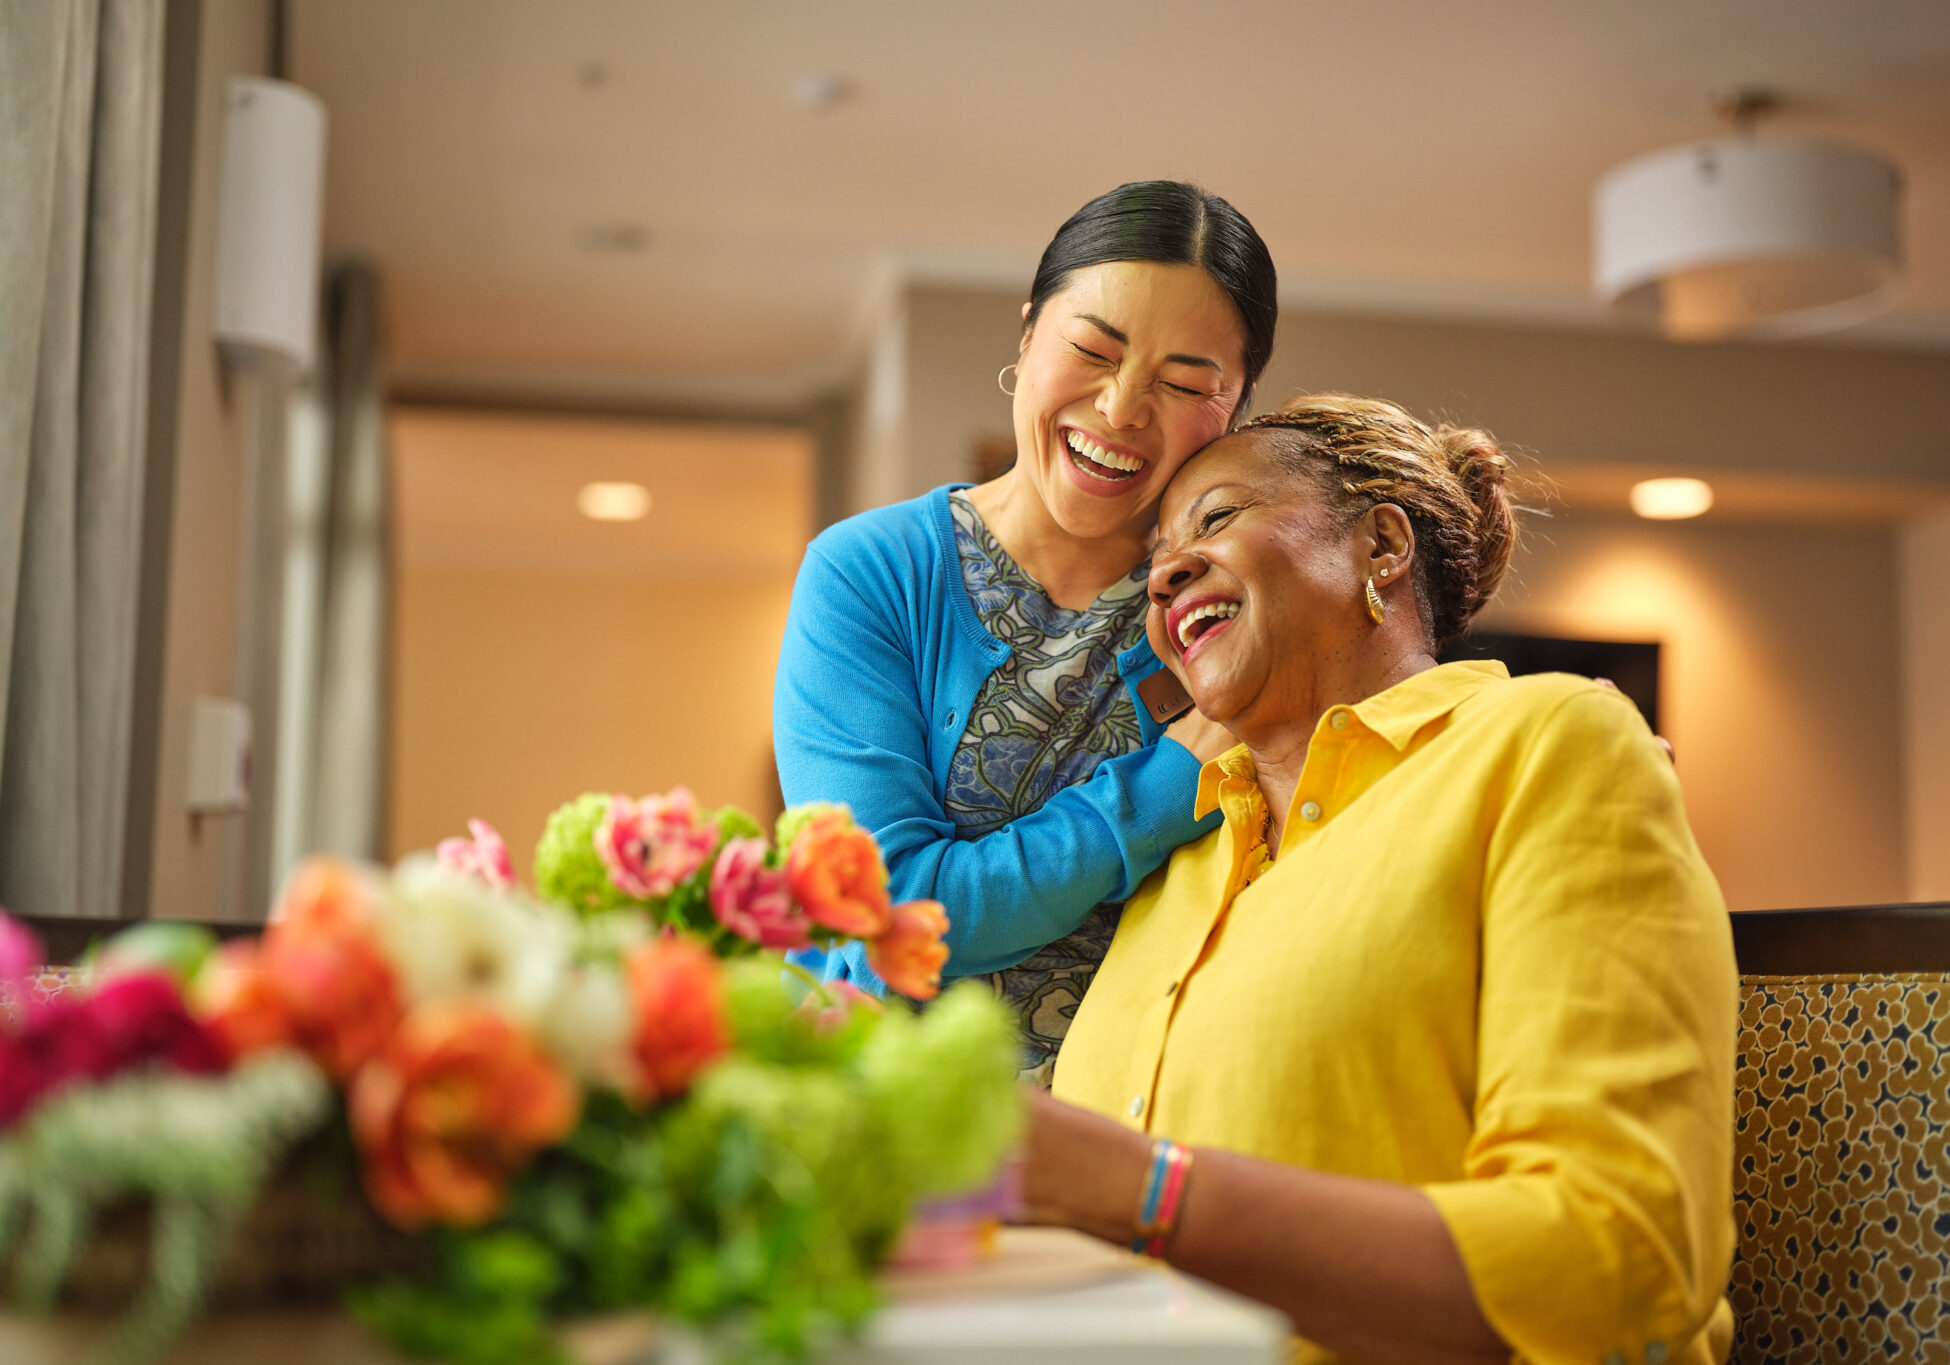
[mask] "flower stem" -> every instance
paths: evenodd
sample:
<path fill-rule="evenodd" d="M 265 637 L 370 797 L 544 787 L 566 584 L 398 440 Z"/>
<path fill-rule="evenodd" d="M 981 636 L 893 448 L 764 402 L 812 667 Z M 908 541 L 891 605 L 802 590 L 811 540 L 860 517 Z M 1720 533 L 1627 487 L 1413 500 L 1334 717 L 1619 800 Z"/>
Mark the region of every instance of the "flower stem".
<path fill-rule="evenodd" d="M 806 985 L 810 991 L 817 994 L 823 1006 L 830 1007 L 836 1003 L 836 998 L 819 979 L 803 966 L 786 958 L 781 958 L 781 965 L 788 974 L 795 977 Z"/>

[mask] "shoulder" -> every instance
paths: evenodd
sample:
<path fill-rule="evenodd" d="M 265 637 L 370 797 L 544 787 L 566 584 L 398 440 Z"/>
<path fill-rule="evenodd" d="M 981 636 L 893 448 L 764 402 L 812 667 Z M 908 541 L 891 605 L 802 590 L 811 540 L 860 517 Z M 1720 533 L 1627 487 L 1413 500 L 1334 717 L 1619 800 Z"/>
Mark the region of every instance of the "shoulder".
<path fill-rule="evenodd" d="M 947 485 L 912 499 L 868 510 L 845 519 L 825 529 L 811 542 L 809 558 L 820 560 L 845 573 L 865 571 L 878 575 L 903 569 L 915 574 L 940 562 L 943 550 L 941 527 L 947 515 Z"/>
<path fill-rule="evenodd" d="M 1509 730 L 1514 736 L 1537 741 L 1558 742 L 1569 739 L 1612 740 L 1635 738 L 1651 742 L 1651 733 L 1635 704 L 1615 689 L 1602 686 L 1588 678 L 1562 673 L 1540 673 L 1509 678 L 1483 688 L 1459 708 L 1459 714 L 1481 723 Z"/>

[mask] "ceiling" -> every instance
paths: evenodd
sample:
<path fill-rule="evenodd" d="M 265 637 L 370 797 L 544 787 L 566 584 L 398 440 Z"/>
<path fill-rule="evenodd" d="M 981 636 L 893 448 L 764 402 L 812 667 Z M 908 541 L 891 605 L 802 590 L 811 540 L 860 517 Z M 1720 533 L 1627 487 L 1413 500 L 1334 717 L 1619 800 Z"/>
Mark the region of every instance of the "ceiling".
<path fill-rule="evenodd" d="M 842 373 L 875 282 L 893 270 L 1023 288 L 1040 248 L 1064 217 L 1092 195 L 1130 178 L 1196 179 L 1245 210 L 1272 247 L 1288 302 L 1355 310 L 1595 325 L 1587 291 L 1589 190 L 1600 173 L 1628 156 L 1714 132 L 1708 96 L 1745 82 L 1779 87 L 1788 105 L 1766 131 L 1861 143 L 1903 167 L 1909 275 L 1904 306 L 1863 334 L 1866 340 L 1950 348 L 1950 3 L 1940 0 L 1381 0 L 1187 0 L 762 3 L 758 0 L 292 0 L 291 75 L 329 105 L 327 248 L 369 252 L 385 272 L 396 371 L 408 384 L 631 389 L 678 400 L 799 391 Z M 841 81 L 842 97 L 820 110 L 799 98 L 809 75 Z M 640 229 L 641 249 L 612 249 Z"/>

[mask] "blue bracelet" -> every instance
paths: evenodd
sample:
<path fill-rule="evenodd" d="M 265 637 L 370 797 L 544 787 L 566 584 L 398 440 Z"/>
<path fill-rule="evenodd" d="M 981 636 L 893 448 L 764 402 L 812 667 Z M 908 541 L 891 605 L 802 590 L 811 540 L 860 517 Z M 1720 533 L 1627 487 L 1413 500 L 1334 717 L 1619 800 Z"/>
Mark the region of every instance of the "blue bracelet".
<path fill-rule="evenodd" d="M 1144 1188 L 1136 1234 L 1130 1247 L 1134 1253 L 1143 1254 L 1155 1230 L 1155 1224 L 1165 1185 L 1165 1176 L 1170 1166 L 1171 1154 L 1174 1144 L 1168 1139 L 1161 1138 L 1154 1142 L 1151 1165 Z"/>

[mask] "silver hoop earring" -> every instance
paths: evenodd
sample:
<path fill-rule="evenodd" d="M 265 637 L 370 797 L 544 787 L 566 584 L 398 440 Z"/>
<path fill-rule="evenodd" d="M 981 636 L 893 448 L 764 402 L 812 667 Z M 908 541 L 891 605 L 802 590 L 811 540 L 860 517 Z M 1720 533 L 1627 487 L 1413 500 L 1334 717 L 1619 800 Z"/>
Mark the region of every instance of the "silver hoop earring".
<path fill-rule="evenodd" d="M 1014 363 L 1003 367 L 998 373 L 996 379 L 997 386 L 1004 395 L 1013 397 L 1015 390 L 1005 386 L 1003 376 L 1018 369 Z"/>

